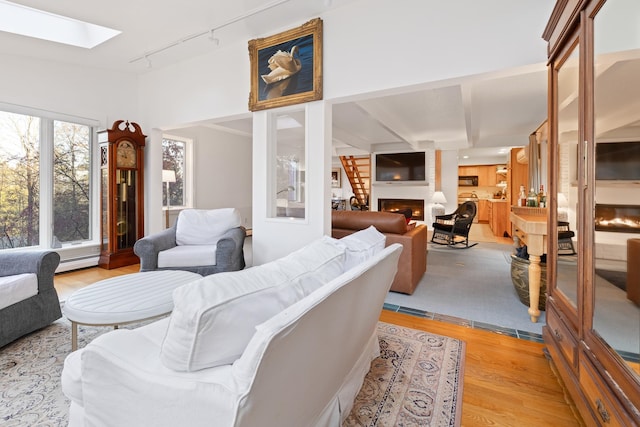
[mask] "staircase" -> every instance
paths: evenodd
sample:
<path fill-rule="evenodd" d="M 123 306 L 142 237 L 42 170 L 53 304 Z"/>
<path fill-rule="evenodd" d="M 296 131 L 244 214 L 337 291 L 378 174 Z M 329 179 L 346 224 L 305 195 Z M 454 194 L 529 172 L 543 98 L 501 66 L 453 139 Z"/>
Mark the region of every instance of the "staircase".
<path fill-rule="evenodd" d="M 371 161 L 369 156 L 364 157 L 346 156 L 340 156 L 341 163 L 349 180 L 354 195 L 361 206 L 368 206 L 369 200 L 369 189 L 371 178 Z"/>

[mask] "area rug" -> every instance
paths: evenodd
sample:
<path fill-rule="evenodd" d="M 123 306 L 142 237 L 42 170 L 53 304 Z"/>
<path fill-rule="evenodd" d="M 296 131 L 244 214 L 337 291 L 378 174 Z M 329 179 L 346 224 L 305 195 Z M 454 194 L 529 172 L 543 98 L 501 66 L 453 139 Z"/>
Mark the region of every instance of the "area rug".
<path fill-rule="evenodd" d="M 462 399 L 462 386 L 465 343 L 460 340 L 385 323 L 378 322 L 378 333 L 381 351 L 381 355 L 374 360 L 354 403 L 352 410 L 342 427 L 360 426 L 373 427 L 401 426 L 405 427 L 420 426 L 460 426 Z"/>
<path fill-rule="evenodd" d="M 353 410 L 343 426 L 457 426 L 460 421 L 464 351 L 464 342 L 458 340 L 380 322 L 378 326 L 381 349 L 381 356 L 373 361 L 372 366 L 356 399 Z M 54 427 L 67 426 L 69 401 L 61 392 L 60 379 L 64 359 L 70 352 L 70 323 L 64 319 L 60 319 L 48 327 L 24 337 L 0 349 L 0 425 L 7 427 L 43 426 Z M 81 327 L 79 331 L 79 349 L 110 328 Z"/>

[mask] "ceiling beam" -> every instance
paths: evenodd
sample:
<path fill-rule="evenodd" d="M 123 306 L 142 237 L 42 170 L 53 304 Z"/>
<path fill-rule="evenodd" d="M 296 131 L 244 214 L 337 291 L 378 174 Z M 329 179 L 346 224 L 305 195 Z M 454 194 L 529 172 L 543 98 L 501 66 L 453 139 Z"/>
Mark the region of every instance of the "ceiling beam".
<path fill-rule="evenodd" d="M 401 141 L 407 143 L 415 149 L 420 149 L 419 145 L 419 141 L 414 140 L 409 136 L 409 132 L 404 129 L 404 125 L 405 121 L 401 117 L 397 117 L 394 112 L 384 107 L 383 103 L 376 100 L 372 101 L 371 100 L 366 102 L 366 104 L 358 102 L 354 103 L 359 109 L 382 127 Z"/>

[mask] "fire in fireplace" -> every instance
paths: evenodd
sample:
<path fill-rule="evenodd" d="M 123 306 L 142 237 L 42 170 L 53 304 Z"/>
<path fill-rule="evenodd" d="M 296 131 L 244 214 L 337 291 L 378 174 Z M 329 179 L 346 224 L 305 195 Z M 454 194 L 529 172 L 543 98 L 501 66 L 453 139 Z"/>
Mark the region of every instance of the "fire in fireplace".
<path fill-rule="evenodd" d="M 424 221 L 424 200 L 420 199 L 378 199 L 378 211 L 395 212 L 406 209 L 412 209 L 412 215 L 411 219 L 414 220 Z"/>
<path fill-rule="evenodd" d="M 640 205 L 622 205 L 600 204 L 596 204 L 595 215 L 595 229 L 598 231 L 617 232 L 636 233 L 640 233 Z"/>

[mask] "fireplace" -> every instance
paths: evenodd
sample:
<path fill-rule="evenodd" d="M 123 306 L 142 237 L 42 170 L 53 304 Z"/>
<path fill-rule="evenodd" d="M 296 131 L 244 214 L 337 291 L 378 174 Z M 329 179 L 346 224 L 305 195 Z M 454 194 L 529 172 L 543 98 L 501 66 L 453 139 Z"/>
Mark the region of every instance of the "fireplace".
<path fill-rule="evenodd" d="M 406 209 L 412 209 L 412 220 L 424 221 L 424 200 L 420 199 L 396 199 L 378 198 L 378 211 L 393 212 Z"/>
<path fill-rule="evenodd" d="M 598 231 L 636 233 L 640 233 L 640 205 L 622 205 L 600 204 L 596 204 L 595 213 L 595 229 Z"/>

